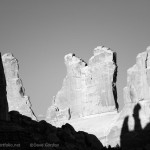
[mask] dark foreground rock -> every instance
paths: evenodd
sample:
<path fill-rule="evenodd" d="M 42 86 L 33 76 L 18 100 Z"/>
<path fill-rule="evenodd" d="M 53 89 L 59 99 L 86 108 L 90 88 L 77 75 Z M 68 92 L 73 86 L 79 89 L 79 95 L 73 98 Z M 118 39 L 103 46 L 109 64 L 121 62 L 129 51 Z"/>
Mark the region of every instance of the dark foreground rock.
<path fill-rule="evenodd" d="M 101 150 L 103 147 L 101 143 L 97 138 L 96 136 L 87 133 L 82 131 L 76 132 L 73 127 L 69 124 L 64 124 L 61 128 L 57 128 L 55 127 L 43 120 L 39 122 L 35 121 L 28 117 L 20 114 L 19 112 L 15 111 L 10 111 L 9 114 L 10 121 L 0 121 L 0 150 L 3 149 L 12 149 L 10 150 L 17 149 L 26 150 L 30 149 L 43 150 L 91 150 Z"/>

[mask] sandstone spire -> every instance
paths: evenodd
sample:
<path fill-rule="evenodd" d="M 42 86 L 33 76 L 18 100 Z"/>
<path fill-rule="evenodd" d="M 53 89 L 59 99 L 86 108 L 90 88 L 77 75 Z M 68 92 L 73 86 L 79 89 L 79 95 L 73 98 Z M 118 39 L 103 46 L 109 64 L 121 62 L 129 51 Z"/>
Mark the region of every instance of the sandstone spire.
<path fill-rule="evenodd" d="M 35 120 L 36 120 L 36 118 L 31 108 L 31 104 L 28 96 L 25 95 L 25 90 L 23 86 L 22 81 L 19 76 L 18 71 L 19 71 L 19 67 L 17 59 L 15 58 L 14 57 L 11 53 L 7 53 L 2 56 L 3 64 L 6 78 L 7 86 L 7 96 L 9 108 L 9 111 L 14 110 L 18 111 L 19 112 L 24 115 L 28 116 Z"/>
<path fill-rule="evenodd" d="M 0 54 L 0 120 L 8 120 L 8 105 L 6 93 L 7 93 L 6 90 L 6 81 L 4 71 L 2 60 L 1 56 L 1 52 Z"/>

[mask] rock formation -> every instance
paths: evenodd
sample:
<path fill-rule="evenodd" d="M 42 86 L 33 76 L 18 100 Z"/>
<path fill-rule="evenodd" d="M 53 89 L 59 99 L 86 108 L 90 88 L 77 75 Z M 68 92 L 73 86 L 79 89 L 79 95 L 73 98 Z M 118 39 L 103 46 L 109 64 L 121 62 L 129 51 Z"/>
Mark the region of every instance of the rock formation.
<path fill-rule="evenodd" d="M 6 81 L 4 71 L 2 60 L 1 56 L 1 52 L 0 54 L 0 120 L 8 120 L 8 105 L 6 93 Z"/>
<path fill-rule="evenodd" d="M 73 54 L 69 54 L 64 57 L 65 63 L 67 70 L 67 74 L 63 82 L 63 85 L 61 89 L 54 98 L 52 106 L 49 107 L 46 118 L 48 122 L 54 123 L 54 121 L 68 120 L 71 119 L 83 117 L 96 114 L 100 114 L 106 112 L 110 112 L 116 110 L 117 107 L 118 109 L 117 96 L 116 84 L 117 70 L 116 57 L 116 53 L 109 49 L 102 46 L 100 46 L 94 49 L 94 55 L 90 59 L 88 65 L 81 59 L 77 57 Z"/>
<path fill-rule="evenodd" d="M 57 126 L 62 126 L 61 128 L 57 128 L 43 120 L 38 122 L 34 120 L 36 119 L 31 108 L 31 104 L 28 97 L 24 95 L 26 94 L 18 74 L 18 63 L 11 53 L 3 55 L 2 60 L 0 54 L 0 141 L 3 143 L 12 143 L 10 144 L 18 143 L 19 148 L 24 148 L 45 150 L 46 149 L 80 149 L 78 150 L 87 149 L 91 150 L 108 149 L 102 146 L 112 145 L 110 147 L 115 147 L 117 145 L 121 145 L 121 148 L 125 150 L 132 149 L 143 149 L 141 148 L 150 149 L 150 135 L 150 48 L 149 46 L 145 52 L 139 54 L 136 59 L 136 63 L 134 66 L 127 70 L 127 86 L 123 89 L 124 93 L 124 107 L 119 114 L 116 110 L 118 109 L 116 85 L 117 70 L 116 57 L 116 53 L 105 47 L 99 47 L 94 50 L 94 55 L 90 58 L 88 66 L 84 61 L 73 54 L 69 54 L 65 56 L 65 62 L 67 69 L 67 74 L 63 82 L 62 88 L 53 99 L 53 105 L 48 109 L 47 116 L 47 121 Z M 47 147 L 49 144 L 55 147 Z M 10 112 L 8 114 L 8 103 Z"/>
<path fill-rule="evenodd" d="M 4 54 L 3 57 L 3 64 L 0 54 L 0 138 L 1 146 L 0 144 L 1 149 L 18 149 L 46 150 L 46 149 L 53 150 L 65 150 L 69 149 L 69 150 L 73 149 L 84 150 L 86 149 L 91 150 L 102 150 L 103 146 L 96 136 L 82 131 L 76 132 L 70 124 L 66 124 L 61 127 L 63 128 L 57 128 L 43 120 L 38 122 L 36 120 L 32 120 L 31 118 L 36 119 L 32 112 L 28 97 L 24 96 L 24 90 L 20 79 L 18 73 L 18 64 L 16 59 L 10 54 Z M 8 112 L 8 108 L 7 97 L 8 97 L 10 107 L 13 111 Z M 6 84 L 7 86 L 7 96 L 6 95 Z M 6 80 L 4 79 L 6 74 Z M 4 68 L 2 67 L 4 63 Z M 5 74 L 4 72 L 5 69 Z"/>
<path fill-rule="evenodd" d="M 31 117 L 32 119 L 36 119 L 36 118 L 31 108 L 31 104 L 28 96 L 25 96 L 25 90 L 22 83 L 21 78 L 20 80 L 18 72 L 19 68 L 19 67 L 17 59 L 15 59 L 11 53 L 7 53 L 2 56 L 2 58 L 4 69 L 5 74 L 6 78 L 7 88 L 6 86 L 7 94 L 7 98 L 9 107 L 9 111 L 14 110 L 18 111 L 22 114 Z"/>
<path fill-rule="evenodd" d="M 138 55 L 136 59 L 136 63 L 134 66 L 127 70 L 127 85 L 124 89 L 124 101 L 125 105 L 123 109 L 119 114 L 117 119 L 110 131 L 110 132 L 107 137 L 107 141 L 109 145 L 114 146 L 117 144 L 120 144 L 120 140 L 121 132 L 124 120 L 128 117 L 128 124 L 127 122 L 130 131 L 135 129 L 135 124 L 138 122 L 134 114 L 135 110 L 135 109 L 139 104 L 140 109 L 138 113 L 139 113 L 139 119 L 141 123 L 142 128 L 144 128 L 149 121 L 150 115 L 150 47 L 148 47 L 146 51 L 139 54 Z"/>

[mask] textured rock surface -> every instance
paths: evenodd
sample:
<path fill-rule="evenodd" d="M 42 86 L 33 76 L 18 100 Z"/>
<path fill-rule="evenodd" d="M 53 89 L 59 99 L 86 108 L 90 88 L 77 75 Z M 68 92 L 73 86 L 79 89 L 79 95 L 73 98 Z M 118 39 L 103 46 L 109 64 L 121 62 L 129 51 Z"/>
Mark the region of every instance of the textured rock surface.
<path fill-rule="evenodd" d="M 21 79 L 19 77 L 18 71 L 19 67 L 17 59 L 15 59 L 11 53 L 6 53 L 8 54 L 4 54 L 2 57 L 3 64 L 6 78 L 7 88 L 7 98 L 9 107 L 9 111 L 14 110 L 18 111 L 22 114 L 31 117 L 32 119 L 36 119 L 36 118 L 31 108 L 31 104 L 28 96 L 25 96 L 25 90 L 22 83 Z"/>
<path fill-rule="evenodd" d="M 149 117 L 150 119 L 150 48 L 148 47 L 146 51 L 142 53 L 138 54 L 137 58 L 136 59 L 136 63 L 134 66 L 127 70 L 127 85 L 124 89 L 124 101 L 125 105 L 123 109 L 119 114 L 117 120 L 114 124 L 107 137 L 108 144 L 112 145 L 110 146 L 115 146 L 116 144 L 120 144 L 120 140 L 121 132 L 124 120 L 128 115 L 128 126 L 130 131 L 133 130 L 136 122 L 136 117 L 133 115 L 138 102 L 139 106 L 140 104 L 139 119 L 141 123 L 141 127 L 143 128 L 150 122 Z"/>
<path fill-rule="evenodd" d="M 63 82 L 63 85 L 61 89 L 54 98 L 52 106 L 49 107 L 46 118 L 48 122 L 53 123 L 62 120 L 69 120 L 74 118 L 78 118 L 86 116 L 108 112 L 116 110 L 118 107 L 117 99 L 116 82 L 117 72 L 116 57 L 116 53 L 109 49 L 105 47 L 100 46 L 94 49 L 94 55 L 90 59 L 88 65 L 81 59 L 77 57 L 73 54 L 69 54 L 64 57 L 67 70 L 67 74 Z"/>
<path fill-rule="evenodd" d="M 6 81 L 4 71 L 2 60 L 1 56 L 1 52 L 0 54 L 0 120 L 8 120 L 8 105 L 6 93 Z"/>
<path fill-rule="evenodd" d="M 136 102 L 140 101 L 138 100 L 143 100 L 150 99 L 150 48 L 146 48 L 148 49 L 144 52 L 139 54 L 138 55 L 136 59 L 136 63 L 132 68 L 128 69 L 127 74 L 127 85 L 124 89 L 124 93 L 125 103 Z"/>

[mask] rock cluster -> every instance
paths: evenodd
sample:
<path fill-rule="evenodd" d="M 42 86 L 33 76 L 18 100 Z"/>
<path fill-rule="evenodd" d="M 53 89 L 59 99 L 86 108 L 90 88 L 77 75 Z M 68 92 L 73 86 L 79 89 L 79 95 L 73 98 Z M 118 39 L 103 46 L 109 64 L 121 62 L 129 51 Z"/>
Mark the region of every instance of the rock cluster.
<path fill-rule="evenodd" d="M 22 81 L 19 76 L 18 71 L 19 71 L 19 67 L 17 59 L 15 58 L 14 57 L 11 53 L 7 53 L 2 56 L 2 58 L 4 69 L 6 79 L 7 87 L 6 85 L 7 94 L 7 98 L 9 107 L 9 111 L 14 110 L 18 111 L 22 114 L 30 117 L 35 120 L 36 118 L 31 108 L 31 104 L 28 96 L 25 95 L 25 90 L 23 86 Z"/>
<path fill-rule="evenodd" d="M 118 104 L 117 101 L 116 80 L 117 74 L 116 53 L 105 47 L 101 47 L 94 48 L 94 55 L 90 58 L 88 66 L 84 61 L 73 54 L 69 54 L 65 56 L 65 62 L 67 69 L 67 74 L 63 82 L 62 88 L 53 99 L 53 105 L 48 109 L 47 120 L 50 124 L 43 120 L 38 122 L 31 108 L 31 104 L 28 97 L 25 95 L 25 91 L 23 87 L 22 82 L 18 74 L 18 63 L 12 54 L 4 54 L 1 60 L 0 56 L 0 143 L 6 143 L 3 146 L 8 143 L 7 147 L 16 144 L 14 149 L 18 149 L 55 150 L 71 150 L 76 149 L 81 150 L 85 149 L 94 150 L 108 149 L 105 146 L 111 145 L 112 148 L 120 144 L 122 149 L 149 149 L 150 138 L 150 58 L 150 47 L 148 47 L 146 51 L 137 55 L 136 64 L 127 71 L 127 85 L 124 89 L 124 107 L 120 113 L 117 113 Z M 58 128 L 52 125 L 63 126 Z M 8 105 L 10 111 L 8 114 Z M 120 150 L 119 146 L 115 148 Z"/>
<path fill-rule="evenodd" d="M 69 54 L 64 57 L 65 63 L 67 70 L 67 74 L 64 80 L 63 79 L 63 84 L 61 90 L 57 93 L 56 97 L 54 97 L 52 106 L 50 106 L 47 112 L 46 120 L 53 124 L 58 121 L 64 120 L 68 120 L 82 117 L 114 111 L 118 108 L 117 97 L 116 82 L 117 74 L 116 53 L 109 49 L 103 46 L 100 46 L 94 49 L 94 55 L 90 59 L 88 65 L 81 59 L 77 57 L 73 54 Z"/>
<path fill-rule="evenodd" d="M 147 146 L 149 142 L 150 128 L 149 117 L 150 119 L 150 48 L 149 46 L 145 52 L 138 54 L 136 60 L 136 64 L 127 71 L 127 85 L 124 89 L 124 107 L 120 113 L 112 113 L 112 106 L 118 107 L 117 100 L 116 102 L 117 95 L 115 83 L 116 83 L 117 68 L 115 56 L 117 56 L 113 52 L 103 47 L 99 47 L 94 50 L 94 55 L 89 61 L 89 65 L 79 58 L 75 57 L 75 55 L 71 54 L 65 56 L 65 63 L 67 67 L 67 75 L 63 82 L 62 89 L 57 93 L 56 97 L 54 97 L 52 106 L 48 109 L 47 120 L 52 123 L 56 125 L 60 126 L 67 122 L 71 124 L 77 131 L 81 130 L 96 135 L 103 144 L 105 146 L 111 145 L 113 147 L 120 144 L 122 148 L 127 149 L 136 147 L 137 148 L 142 144 L 141 148 Z"/>
<path fill-rule="evenodd" d="M 18 74 L 18 66 L 16 60 L 11 54 L 3 55 L 3 60 L 5 68 L 5 73 L 4 75 L 4 70 L 1 58 L 0 56 L 0 149 L 4 150 L 5 149 L 11 149 L 31 150 L 29 149 L 36 150 L 69 150 L 73 149 L 84 150 L 86 149 L 91 150 L 101 150 L 103 147 L 101 143 L 96 136 L 86 133 L 82 131 L 76 132 L 72 126 L 68 124 L 65 125 L 60 128 L 55 127 L 43 120 L 39 122 L 31 119 L 28 115 L 30 115 L 30 105 L 25 105 L 24 100 L 24 91 L 19 92 L 22 87 L 22 84 L 20 84 L 20 80 Z M 7 80 L 7 86 L 8 98 L 12 97 L 12 101 L 15 105 L 15 107 L 12 107 L 13 111 L 8 111 L 8 106 L 6 92 L 6 84 L 5 75 Z M 20 112 L 14 110 L 18 109 L 22 114 L 18 113 Z M 22 98 L 20 103 L 19 98 Z M 15 100 L 16 97 L 16 102 Z"/>

